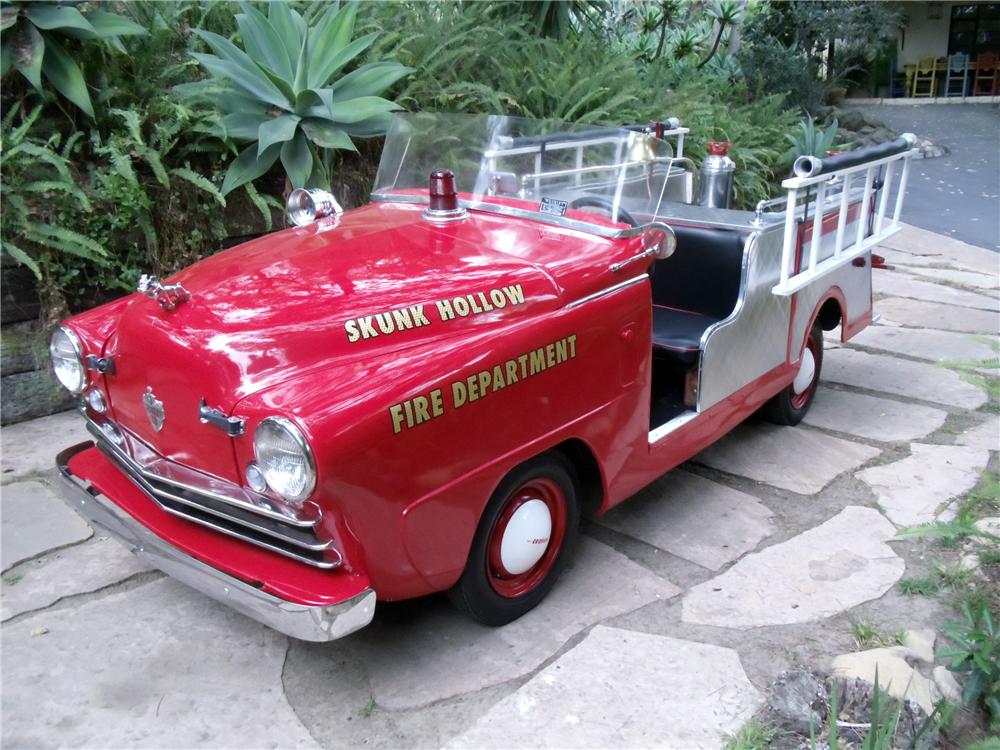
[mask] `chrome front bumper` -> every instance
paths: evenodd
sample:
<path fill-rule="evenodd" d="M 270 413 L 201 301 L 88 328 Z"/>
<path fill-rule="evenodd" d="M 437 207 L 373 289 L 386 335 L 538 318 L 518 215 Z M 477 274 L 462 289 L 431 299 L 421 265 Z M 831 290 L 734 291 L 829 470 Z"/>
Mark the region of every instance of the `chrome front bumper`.
<path fill-rule="evenodd" d="M 61 485 L 66 502 L 90 524 L 105 531 L 125 545 L 140 558 L 172 577 L 255 620 L 294 638 L 310 641 L 323 642 L 338 639 L 367 625 L 374 615 L 376 595 L 370 588 L 339 604 L 326 606 L 310 606 L 289 602 L 262 591 L 192 557 L 160 538 L 70 472 L 67 465 L 72 456 L 91 445 L 86 443 L 65 450 L 56 457 L 61 477 Z"/>

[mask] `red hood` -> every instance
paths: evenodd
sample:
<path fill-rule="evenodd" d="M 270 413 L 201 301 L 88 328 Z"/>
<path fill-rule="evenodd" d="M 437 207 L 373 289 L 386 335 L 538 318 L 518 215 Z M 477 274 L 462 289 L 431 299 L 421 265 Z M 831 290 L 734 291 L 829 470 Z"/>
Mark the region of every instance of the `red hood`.
<path fill-rule="evenodd" d="M 343 366 L 396 352 L 436 337 L 447 337 L 555 309 L 571 298 L 606 283 L 607 262 L 622 254 L 622 244 L 533 222 L 476 214 L 462 222 L 436 226 L 420 219 L 421 207 L 402 204 L 372 204 L 329 221 L 275 233 L 203 260 L 169 279 L 189 291 L 190 299 L 167 313 L 153 300 L 136 294 L 122 314 L 109 347 L 118 370 L 108 383 L 115 416 L 163 453 L 190 465 L 205 464 L 198 456 L 230 449 L 221 431 L 196 422 L 200 399 L 228 414 L 240 399 L 292 377 L 336 363 Z M 141 398 L 148 387 L 163 404 L 167 417 L 161 433 L 152 432 Z"/>

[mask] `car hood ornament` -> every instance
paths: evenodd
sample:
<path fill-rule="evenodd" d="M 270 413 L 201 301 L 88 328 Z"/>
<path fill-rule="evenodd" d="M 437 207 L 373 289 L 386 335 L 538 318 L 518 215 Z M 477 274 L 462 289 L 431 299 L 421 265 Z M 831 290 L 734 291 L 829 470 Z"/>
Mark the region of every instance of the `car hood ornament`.
<path fill-rule="evenodd" d="M 153 429 L 157 432 L 161 431 L 163 427 L 165 419 L 165 412 L 163 402 L 157 399 L 153 391 L 152 387 L 148 387 L 142 397 L 142 401 L 148 418 Z"/>
<path fill-rule="evenodd" d="M 166 311 L 172 311 L 180 304 L 190 299 L 190 293 L 180 284 L 173 284 L 165 285 L 154 275 L 142 274 L 138 280 L 137 291 L 157 301 L 162 309 Z"/>

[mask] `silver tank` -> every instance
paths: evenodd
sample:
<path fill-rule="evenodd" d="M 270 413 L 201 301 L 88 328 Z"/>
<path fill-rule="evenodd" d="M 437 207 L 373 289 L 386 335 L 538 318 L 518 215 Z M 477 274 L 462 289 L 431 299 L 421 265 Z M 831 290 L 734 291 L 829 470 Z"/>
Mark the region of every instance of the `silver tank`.
<path fill-rule="evenodd" d="M 700 184 L 701 188 L 700 205 L 708 207 L 721 208 L 729 208 L 732 201 L 735 164 L 727 155 L 731 143 L 725 142 L 708 142 L 708 155 L 702 163 Z"/>

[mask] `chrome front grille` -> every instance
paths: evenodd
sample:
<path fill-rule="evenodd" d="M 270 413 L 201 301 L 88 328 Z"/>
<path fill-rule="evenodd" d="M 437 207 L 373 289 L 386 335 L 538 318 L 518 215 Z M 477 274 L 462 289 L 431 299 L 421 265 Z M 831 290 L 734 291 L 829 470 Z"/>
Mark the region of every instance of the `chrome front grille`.
<path fill-rule="evenodd" d="M 99 449 L 152 500 L 168 513 L 318 568 L 329 569 L 338 567 L 342 561 L 331 540 L 321 538 L 316 531 L 321 517 L 317 507 L 309 504 L 303 510 L 295 510 L 272 502 L 266 497 L 178 465 L 161 457 L 136 438 L 121 430 L 124 440 L 122 446 L 115 445 L 96 423 L 88 419 L 88 429 L 95 438 Z"/>

